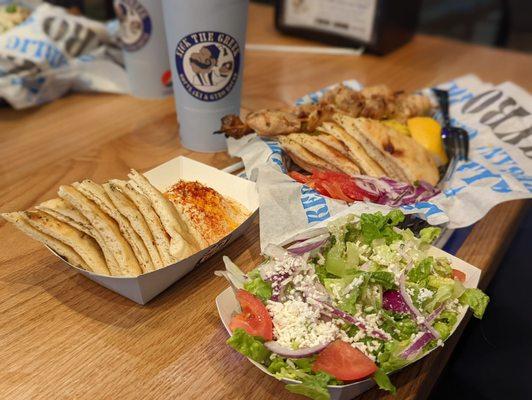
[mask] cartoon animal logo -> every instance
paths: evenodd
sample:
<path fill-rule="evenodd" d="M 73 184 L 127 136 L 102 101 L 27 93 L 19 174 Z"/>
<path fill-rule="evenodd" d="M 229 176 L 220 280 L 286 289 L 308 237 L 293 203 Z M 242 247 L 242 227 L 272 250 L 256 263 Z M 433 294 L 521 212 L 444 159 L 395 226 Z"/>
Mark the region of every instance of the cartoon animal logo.
<path fill-rule="evenodd" d="M 151 19 L 145 7 L 136 0 L 115 0 L 114 5 L 116 15 L 120 25 L 119 38 L 124 50 L 132 52 L 140 49 L 146 44 L 150 37 L 152 30 L 152 24 Z"/>
<path fill-rule="evenodd" d="M 225 97 L 232 89 L 236 83 L 238 76 L 238 70 L 240 63 L 240 51 L 237 41 L 228 35 L 215 32 L 202 32 L 188 35 L 179 42 L 176 51 L 176 65 L 179 79 L 187 91 L 198 99 L 205 101 L 214 101 Z"/>
<path fill-rule="evenodd" d="M 194 80 L 200 86 L 215 86 L 220 82 L 227 78 L 231 73 L 233 69 L 233 62 L 232 57 L 229 57 L 227 49 L 221 49 L 218 45 L 212 44 L 201 47 L 199 51 L 192 54 L 189 59 L 191 69 L 195 75 Z"/>

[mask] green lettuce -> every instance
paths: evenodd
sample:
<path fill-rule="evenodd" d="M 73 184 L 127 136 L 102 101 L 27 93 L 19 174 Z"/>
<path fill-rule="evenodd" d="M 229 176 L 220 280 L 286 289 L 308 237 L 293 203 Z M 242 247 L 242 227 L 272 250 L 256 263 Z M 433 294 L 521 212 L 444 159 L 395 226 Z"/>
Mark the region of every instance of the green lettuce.
<path fill-rule="evenodd" d="M 360 218 L 360 229 L 363 240 L 366 244 L 371 244 L 373 240 L 380 239 L 384 239 L 387 244 L 391 244 L 393 241 L 402 239 L 402 235 L 394 231 L 393 227 L 404 220 L 404 214 L 399 210 L 394 210 L 384 216 L 380 211 L 372 214 L 362 214 Z"/>
<path fill-rule="evenodd" d="M 472 310 L 475 317 L 481 319 L 489 302 L 489 297 L 478 288 L 470 288 L 465 290 L 463 294 L 460 296 L 459 300 L 461 304 L 469 306 Z"/>
<path fill-rule="evenodd" d="M 387 374 L 380 369 L 379 369 L 373 374 L 372 379 L 376 382 L 380 389 L 387 391 L 393 394 L 396 394 L 396 388 L 392 383 Z"/>
<path fill-rule="evenodd" d="M 369 282 L 381 285 L 384 290 L 394 289 L 396 286 L 393 273 L 386 271 L 380 270 L 382 271 L 374 271 L 369 273 Z"/>
<path fill-rule="evenodd" d="M 437 318 L 433 326 L 437 331 L 440 335 L 442 340 L 446 340 L 450 335 L 457 321 L 457 313 L 450 311 L 443 311 Z"/>
<path fill-rule="evenodd" d="M 227 344 L 245 356 L 257 362 L 262 363 L 269 359 L 271 353 L 264 345 L 262 340 L 249 334 L 239 327 L 233 331 L 233 335 L 227 340 Z"/>
<path fill-rule="evenodd" d="M 383 322 L 381 327 L 395 339 L 401 341 L 409 339 L 412 335 L 417 333 L 419 330 L 418 324 L 415 322 L 409 314 L 397 313 L 390 311 L 384 311 L 380 314 L 383 316 Z"/>
<path fill-rule="evenodd" d="M 319 372 L 314 375 L 308 375 L 304 378 L 303 378 L 301 383 L 297 384 L 288 384 L 285 386 L 287 390 L 293 393 L 302 395 L 314 400 L 330 400 L 330 394 L 327 388 L 327 386 L 331 380 L 331 376 L 323 372 Z"/>
<path fill-rule="evenodd" d="M 447 258 L 443 257 L 439 257 L 435 259 L 435 264 L 434 262 L 433 266 L 435 273 L 443 277 L 449 278 L 452 277 L 452 268 L 450 262 Z"/>
<path fill-rule="evenodd" d="M 244 289 L 251 293 L 260 299 L 265 302 L 271 298 L 272 294 L 272 288 L 270 283 L 263 280 L 261 277 L 258 269 L 255 269 L 248 274 L 248 280 L 244 284 Z"/>
<path fill-rule="evenodd" d="M 378 356 L 378 363 L 382 372 L 387 373 L 392 372 L 401 368 L 407 365 L 410 361 L 401 357 L 400 358 L 400 353 L 410 344 L 410 340 L 401 341 L 401 342 L 393 340 L 385 343 L 384 346 L 384 350 Z"/>
<path fill-rule="evenodd" d="M 440 235 L 442 230 L 438 227 L 426 227 L 428 228 L 421 229 L 419 235 L 419 237 L 422 243 L 426 243 L 429 244 L 433 243 Z"/>
<path fill-rule="evenodd" d="M 408 273 L 409 281 L 414 282 L 420 284 L 424 286 L 424 284 L 431 274 L 433 267 L 434 261 L 434 257 L 428 257 L 417 263 Z"/>

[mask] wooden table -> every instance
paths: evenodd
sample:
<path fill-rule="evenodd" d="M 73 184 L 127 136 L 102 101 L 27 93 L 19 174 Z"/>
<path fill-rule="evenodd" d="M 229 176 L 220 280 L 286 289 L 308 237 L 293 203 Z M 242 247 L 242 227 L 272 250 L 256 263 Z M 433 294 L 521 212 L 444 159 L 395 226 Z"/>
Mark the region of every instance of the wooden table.
<path fill-rule="evenodd" d="M 215 256 L 146 306 L 139 306 L 76 274 L 41 246 L 0 221 L 0 399 L 297 399 L 283 389 L 282 384 L 264 375 L 225 344 L 227 335 L 218 319 L 214 299 L 228 284 L 212 274 L 221 267 L 221 254 Z M 99 181 L 114 177 L 124 177 L 130 166 L 143 171 L 180 154 L 221 168 L 233 162 L 226 154 L 199 154 L 180 148 L 173 100 L 147 101 L 126 96 L 99 94 L 75 94 L 44 106 L 24 111 L 0 110 L 0 211 L 25 209 L 54 196 L 58 185 L 89 177 Z M 531 91 L 532 56 L 464 44 L 434 37 L 418 36 L 408 45 L 386 57 L 326 56 L 261 52 L 247 52 L 244 79 L 243 105 L 251 109 L 290 103 L 302 94 L 348 78 L 356 78 L 365 84 L 386 83 L 395 88 L 411 90 L 440 82 L 471 72 L 495 84 L 509 79 Z M 525 202 L 513 201 L 495 208 L 477 225 L 457 255 L 484 270 L 482 287 L 489 282 L 525 208 Z M 399 389 L 397 398 L 426 398 L 456 343 L 456 336 L 445 347 L 393 377 Z M 250 10 L 249 43 L 311 44 L 302 40 L 282 37 L 273 30 L 271 9 L 253 4 Z M 223 252 L 249 270 L 259 259 L 258 227 L 256 222 L 246 234 Z M 381 392 L 373 389 L 362 398 L 387 397 Z"/>

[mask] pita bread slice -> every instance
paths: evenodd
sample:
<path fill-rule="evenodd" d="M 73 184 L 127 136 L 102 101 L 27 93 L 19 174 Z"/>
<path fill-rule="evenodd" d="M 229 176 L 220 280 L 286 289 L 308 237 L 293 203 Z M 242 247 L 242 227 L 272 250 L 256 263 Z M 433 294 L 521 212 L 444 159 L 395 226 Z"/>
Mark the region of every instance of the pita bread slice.
<path fill-rule="evenodd" d="M 356 120 L 361 120 L 364 118 L 354 118 L 341 114 L 334 114 L 333 118 L 343 129 L 360 143 L 368 155 L 381 166 L 385 173 L 385 175 L 393 179 L 404 182 L 408 182 L 408 179 L 404 173 L 395 165 L 390 160 L 372 141 L 367 135 L 357 128 Z"/>
<path fill-rule="evenodd" d="M 438 170 L 429 152 L 420 144 L 412 138 L 397 131 L 383 124 L 379 121 L 363 118 L 358 118 L 354 120 L 355 127 L 365 136 L 366 136 L 373 146 L 378 149 L 389 162 L 397 173 L 411 183 L 420 180 L 436 185 L 439 179 L 439 175 Z"/>
<path fill-rule="evenodd" d="M 80 256 L 94 273 L 105 275 L 109 275 L 109 271 L 107 267 L 105 259 L 99 246 L 93 238 L 87 235 L 65 223 L 60 221 L 41 211 L 29 211 L 24 213 L 28 222 L 31 226 L 44 234 L 48 235 L 70 247 Z"/>
<path fill-rule="evenodd" d="M 142 241 L 149 254 L 154 269 L 159 269 L 164 266 L 156 246 L 155 245 L 155 241 L 145 219 L 134 204 L 120 191 L 118 187 L 110 183 L 105 183 L 102 186 L 116 208 L 129 222 Z"/>
<path fill-rule="evenodd" d="M 315 138 L 324 144 L 334 149 L 346 157 L 350 159 L 349 150 L 345 144 L 332 135 L 327 133 L 320 133 L 316 135 L 315 134 Z M 356 163 L 353 159 L 352 161 Z"/>
<path fill-rule="evenodd" d="M 291 139 L 287 136 L 279 136 L 278 140 L 283 149 L 290 157 L 294 163 L 303 169 L 311 173 L 314 169 L 327 170 L 331 170 L 337 172 L 341 172 L 338 168 L 310 152 L 302 146 Z"/>
<path fill-rule="evenodd" d="M 355 163 L 341 153 L 330 147 L 324 144 L 313 135 L 302 133 L 294 133 L 287 136 L 292 140 L 310 152 L 325 160 L 330 164 L 334 165 L 340 171 L 349 175 L 356 175 L 360 174 L 360 170 Z"/>
<path fill-rule="evenodd" d="M 58 193 L 61 198 L 69 202 L 75 207 L 88 219 L 89 219 L 94 227 L 103 238 L 101 245 L 107 246 L 116 259 L 118 268 L 115 271 L 114 266 L 108 264 L 111 275 L 117 275 L 136 276 L 143 273 L 134 254 L 128 242 L 124 239 L 116 222 L 96 206 L 97 205 L 83 195 L 73 187 L 69 185 L 62 185 L 59 189 Z"/>
<path fill-rule="evenodd" d="M 120 275 L 120 268 L 114 255 L 99 232 L 91 225 L 89 220 L 68 202 L 60 198 L 56 198 L 42 203 L 38 206 L 36 208 L 54 217 L 60 221 L 64 222 L 94 238 L 99 245 L 103 253 L 108 268 L 112 275 L 116 274 Z"/>
<path fill-rule="evenodd" d="M 14 212 L 10 213 L 5 213 L 1 214 L 3 218 L 10 222 L 27 235 L 49 247 L 61 256 L 65 258 L 70 264 L 86 270 L 91 271 L 90 267 L 85 262 L 71 247 L 66 245 L 60 241 L 55 239 L 54 238 L 39 231 L 31 226 L 23 212 Z"/>
<path fill-rule="evenodd" d="M 40 210 L 61 221 L 68 224 L 82 232 L 93 237 L 94 233 L 89 221 L 76 209 L 70 204 L 59 198 L 55 198 L 44 202 L 37 206 L 36 209 Z"/>
<path fill-rule="evenodd" d="M 350 158 L 358 165 L 361 170 L 361 172 L 369 176 L 380 177 L 386 174 L 379 164 L 372 159 L 357 140 L 346 132 L 342 127 L 335 123 L 331 122 L 325 122 L 317 129 L 327 133 L 335 137 L 346 145 L 348 149 Z"/>
<path fill-rule="evenodd" d="M 111 200 L 102 186 L 90 180 L 85 180 L 80 183 L 76 183 L 72 184 L 74 187 L 90 200 L 94 202 L 99 208 L 116 221 L 124 239 L 128 242 L 143 272 L 149 272 L 155 270 L 149 254 L 142 240 L 132 227 L 130 223 L 119 211 Z"/>
<path fill-rule="evenodd" d="M 144 217 L 149 228 L 153 236 L 155 243 L 164 266 L 170 265 L 176 262 L 178 259 L 170 254 L 170 238 L 163 226 L 159 217 L 152 207 L 149 199 L 140 192 L 135 189 L 127 182 L 120 180 L 111 180 L 110 183 L 114 186 L 118 187 L 122 192 L 138 209 Z"/>
<path fill-rule="evenodd" d="M 187 224 L 174 205 L 141 174 L 132 169 L 129 176 L 142 192 L 150 201 L 153 208 L 158 215 L 166 231 L 170 236 L 170 250 L 171 254 L 179 259 L 183 259 L 193 254 L 199 250 L 201 241 L 199 239 L 201 236 L 193 224 Z"/>

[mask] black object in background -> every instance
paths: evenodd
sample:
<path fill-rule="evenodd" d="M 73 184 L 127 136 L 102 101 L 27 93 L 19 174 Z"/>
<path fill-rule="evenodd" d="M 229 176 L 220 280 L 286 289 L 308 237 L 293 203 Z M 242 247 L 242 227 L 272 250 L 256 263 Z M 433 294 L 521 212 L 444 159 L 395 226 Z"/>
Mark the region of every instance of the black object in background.
<path fill-rule="evenodd" d="M 491 297 L 483 319 L 479 320 L 472 318 L 465 330 L 444 372 L 429 397 L 430 400 L 474 400 L 523 400 L 532 398 L 530 380 L 532 373 L 532 298 L 531 294 L 532 272 L 530 257 L 530 244 L 532 240 L 532 208 L 529 207 L 527 215 L 521 222 L 520 227 L 505 255 L 498 270 L 486 292 Z"/>
<path fill-rule="evenodd" d="M 287 34 L 316 40 L 337 46 L 356 47 L 364 46 L 368 51 L 379 54 L 385 54 L 408 42 L 415 32 L 420 8 L 421 0 L 398 1 L 394 0 L 275 0 L 276 11 L 275 20 L 277 29 Z"/>

